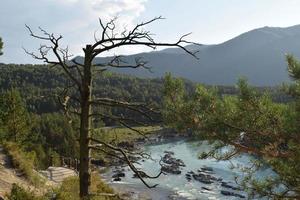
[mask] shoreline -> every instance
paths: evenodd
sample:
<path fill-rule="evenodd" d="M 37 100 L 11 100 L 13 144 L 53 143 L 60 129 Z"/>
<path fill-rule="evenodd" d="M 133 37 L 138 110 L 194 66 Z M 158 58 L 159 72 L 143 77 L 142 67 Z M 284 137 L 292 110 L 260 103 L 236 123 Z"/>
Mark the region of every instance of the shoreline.
<path fill-rule="evenodd" d="M 170 189 L 164 188 L 158 185 L 157 187 L 153 188 L 148 188 L 141 182 L 140 184 L 124 182 L 116 182 L 112 181 L 111 177 L 114 173 L 112 171 L 114 167 L 119 167 L 122 165 L 110 165 L 105 168 L 111 171 L 102 176 L 102 177 L 105 182 L 116 191 L 117 191 L 120 196 L 126 200 L 187 200 L 187 198 L 181 197 L 175 192 Z M 162 129 L 162 130 L 152 134 L 151 136 L 146 139 L 138 139 L 131 142 L 135 145 L 134 149 L 138 149 L 142 146 L 151 145 L 158 145 L 164 143 L 174 142 L 187 139 L 191 139 L 192 137 L 186 134 L 174 133 L 174 130 L 166 129 Z"/>
<path fill-rule="evenodd" d="M 176 143 L 176 145 L 168 144 L 161 146 L 160 144 L 178 141 L 178 137 L 174 137 L 174 138 L 149 144 L 153 147 L 152 148 L 151 152 L 154 153 L 154 157 L 157 161 L 161 152 L 174 152 L 178 156 L 176 160 L 184 160 L 184 163 L 190 167 L 180 169 L 180 175 L 174 174 L 174 177 L 168 178 L 163 177 L 157 182 L 152 182 L 152 184 L 158 183 L 159 185 L 155 189 L 150 189 L 143 185 L 143 183 L 132 179 L 133 175 L 128 168 L 122 168 L 122 166 L 112 166 L 108 167 L 106 173 L 102 174 L 105 182 L 113 188 L 126 199 L 141 200 L 145 199 L 162 200 L 176 200 L 199 199 L 196 197 L 200 197 L 203 199 L 228 198 L 229 199 L 246 198 L 245 192 L 241 190 L 233 183 L 226 170 L 226 166 L 219 168 L 219 164 L 217 164 L 213 161 L 205 161 L 208 163 L 197 161 L 196 163 L 193 161 L 196 154 L 186 154 L 194 149 L 194 145 L 186 145 L 190 140 L 186 137 L 180 139 L 185 141 Z M 144 166 L 147 172 L 155 172 L 157 169 L 152 168 L 149 163 Z M 184 155 L 191 155 L 186 161 Z M 208 188 L 207 184 L 213 184 Z M 143 145 L 150 145 L 147 143 L 143 143 Z M 158 148 L 157 152 L 152 150 Z M 178 147 L 178 152 L 174 149 Z"/>
<path fill-rule="evenodd" d="M 158 187 L 160 186 L 153 188 L 148 188 L 141 184 L 141 185 L 126 183 L 121 182 L 119 183 L 107 183 L 120 194 L 121 198 L 123 198 L 126 200 L 176 200 L 187 200 L 184 198 L 179 197 L 171 190 L 169 190 L 164 188 Z"/>

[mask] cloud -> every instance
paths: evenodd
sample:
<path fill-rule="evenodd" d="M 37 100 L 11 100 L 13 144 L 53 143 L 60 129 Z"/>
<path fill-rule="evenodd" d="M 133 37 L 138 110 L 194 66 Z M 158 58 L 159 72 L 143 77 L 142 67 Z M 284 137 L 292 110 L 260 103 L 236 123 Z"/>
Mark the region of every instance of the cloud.
<path fill-rule="evenodd" d="M 0 35 L 3 39 L 5 43 L 4 52 L 4 56 L 0 57 L 0 62 L 14 62 L 16 63 L 33 62 L 33 60 L 23 53 L 22 46 L 31 50 L 37 49 L 39 43 L 28 36 L 24 25 L 28 24 L 34 29 L 40 26 L 50 32 L 63 35 L 64 37 L 64 44 L 69 46 L 72 52 L 77 55 L 81 52 L 82 45 L 88 43 L 93 42 L 93 34 L 99 27 L 98 17 L 106 21 L 116 16 L 119 16 L 117 25 L 120 27 L 124 26 L 131 27 L 137 22 L 137 19 L 145 9 L 146 0 L 28 0 L 24 1 L 14 0 L 7 0 L 1 4 L 0 11 L 3 17 L 0 18 Z"/>

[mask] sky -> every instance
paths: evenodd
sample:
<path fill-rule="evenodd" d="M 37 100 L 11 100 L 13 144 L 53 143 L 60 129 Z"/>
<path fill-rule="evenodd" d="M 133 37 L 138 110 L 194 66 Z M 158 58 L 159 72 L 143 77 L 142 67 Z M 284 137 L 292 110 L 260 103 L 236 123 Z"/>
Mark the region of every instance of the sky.
<path fill-rule="evenodd" d="M 105 21 L 117 16 L 119 20 L 117 24 L 120 29 L 124 27 L 128 29 L 137 23 L 151 19 L 157 16 L 161 16 L 167 19 L 155 22 L 146 28 L 154 34 L 154 38 L 158 41 L 171 42 L 175 41 L 183 34 L 192 32 L 188 39 L 191 41 L 204 44 L 218 44 L 237 36 L 240 34 L 253 29 L 266 26 L 277 27 L 285 27 L 300 24 L 300 0 L 0 0 L 0 35 L 4 43 L 4 55 L 0 57 L 0 63 L 36 63 L 36 61 L 24 52 L 23 47 L 29 51 L 33 51 L 37 50 L 41 42 L 30 37 L 28 32 L 25 27 L 25 24 L 29 25 L 34 31 L 38 31 L 38 27 L 41 27 L 49 32 L 64 36 L 62 45 L 69 47 L 70 51 L 73 55 L 82 55 L 82 49 L 85 44 L 94 42 L 94 32 L 99 33 L 99 17 Z M 138 46 L 119 49 L 108 54 L 131 54 L 153 50 Z"/>

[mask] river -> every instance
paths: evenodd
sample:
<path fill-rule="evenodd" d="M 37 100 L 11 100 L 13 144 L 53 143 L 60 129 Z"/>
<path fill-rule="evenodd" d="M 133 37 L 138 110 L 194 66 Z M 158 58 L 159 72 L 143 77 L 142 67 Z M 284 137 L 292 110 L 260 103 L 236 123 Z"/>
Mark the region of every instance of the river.
<path fill-rule="evenodd" d="M 133 188 L 136 190 L 141 190 L 149 194 L 154 199 L 170 199 L 166 197 L 173 193 L 173 199 L 201 199 L 205 200 L 218 199 L 226 199 L 230 200 L 237 199 L 242 199 L 241 197 L 231 196 L 226 196 L 221 194 L 221 190 L 230 192 L 247 197 L 246 193 L 242 191 L 233 190 L 227 187 L 222 186 L 222 182 L 225 182 L 229 185 L 237 187 L 234 180 L 234 176 L 242 177 L 243 173 L 231 168 L 232 164 L 235 165 L 247 166 L 252 158 L 250 155 L 243 155 L 234 158 L 229 161 L 218 161 L 214 159 L 206 159 L 202 160 L 198 159 L 199 153 L 210 150 L 210 146 L 207 142 L 191 141 L 182 140 L 182 141 L 173 142 L 154 145 L 148 145 L 144 147 L 145 152 L 149 153 L 154 160 L 146 160 L 137 167 L 141 168 L 150 175 L 156 175 L 160 169 L 158 162 L 165 153 L 165 151 L 170 151 L 174 152 L 174 157 L 182 160 L 186 166 L 181 168 L 181 174 L 177 175 L 168 174 L 166 175 L 162 175 L 156 179 L 147 179 L 148 184 L 159 184 L 157 188 L 150 190 L 143 186 L 140 180 L 132 178 L 133 174 L 126 166 L 125 171 L 126 176 L 119 182 L 114 182 L 113 185 L 118 187 Z M 191 171 L 196 172 L 202 167 L 209 167 L 213 169 L 212 175 L 217 178 L 222 178 L 222 181 L 214 181 L 213 183 L 209 184 L 202 183 L 193 179 L 189 181 L 186 177 L 186 174 Z M 266 169 L 259 171 L 259 176 L 264 177 L 273 173 L 270 169 Z M 204 186 L 207 189 L 203 189 Z"/>

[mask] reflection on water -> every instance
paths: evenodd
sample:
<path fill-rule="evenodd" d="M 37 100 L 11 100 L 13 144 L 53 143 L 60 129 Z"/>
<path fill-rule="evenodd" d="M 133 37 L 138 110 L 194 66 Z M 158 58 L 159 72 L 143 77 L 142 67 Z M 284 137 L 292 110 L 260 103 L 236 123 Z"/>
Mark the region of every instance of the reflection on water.
<path fill-rule="evenodd" d="M 214 159 L 208 159 L 202 160 L 198 159 L 199 153 L 210 150 L 210 146 L 205 142 L 196 142 L 178 141 L 180 142 L 166 143 L 167 144 L 150 145 L 145 147 L 145 151 L 151 154 L 151 155 L 154 160 L 147 160 L 141 163 L 140 167 L 150 175 L 156 175 L 161 170 L 158 162 L 164 154 L 164 151 L 170 151 L 174 152 L 174 157 L 183 160 L 186 166 L 182 168 L 182 173 L 179 175 L 162 175 L 158 179 L 148 180 L 149 183 L 154 184 L 158 183 L 160 188 L 164 188 L 175 192 L 180 196 L 190 199 L 241 199 L 238 197 L 225 196 L 220 192 L 223 190 L 241 194 L 245 196 L 247 195 L 241 191 L 234 191 L 228 188 L 221 187 L 221 182 L 216 181 L 211 184 L 205 184 L 194 180 L 188 181 L 184 175 L 190 171 L 198 172 L 196 171 L 204 166 L 213 167 L 213 176 L 224 179 L 222 180 L 231 185 L 235 185 L 234 178 L 236 176 L 242 177 L 243 173 L 231 169 L 232 164 L 237 165 L 245 165 L 249 164 L 250 156 L 244 155 L 234 158 L 230 161 L 217 161 Z M 126 169 L 126 177 L 122 178 L 122 182 L 134 184 L 142 184 L 138 179 L 132 179 L 132 172 L 128 169 Z M 259 172 L 261 177 L 272 173 L 268 168 L 263 171 Z M 202 186 L 210 190 L 203 190 Z"/>

